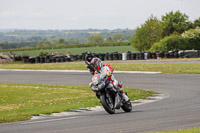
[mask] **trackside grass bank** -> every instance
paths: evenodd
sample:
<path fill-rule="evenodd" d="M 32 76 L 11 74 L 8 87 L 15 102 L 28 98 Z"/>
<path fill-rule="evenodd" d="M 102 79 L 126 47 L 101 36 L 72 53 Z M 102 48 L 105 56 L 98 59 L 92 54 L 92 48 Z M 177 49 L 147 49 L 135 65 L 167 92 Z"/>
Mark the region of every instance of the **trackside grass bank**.
<path fill-rule="evenodd" d="M 183 129 L 175 130 L 167 131 L 155 132 L 151 132 L 154 133 L 200 133 L 200 128 L 192 128 L 190 129 Z"/>
<path fill-rule="evenodd" d="M 48 85 L 30 84 L 26 84 L 4 83 L 0 83 L 0 123 L 12 122 L 16 121 L 27 120 L 31 118 L 31 116 L 36 116 L 40 114 L 48 114 L 65 111 L 69 111 L 69 109 L 76 109 L 80 108 L 93 107 L 101 104 L 99 102 L 92 90 L 85 86 L 78 86 L 56 85 Z M 137 89 L 125 89 L 126 92 L 128 92 L 129 97 L 131 100 L 142 99 L 152 94 L 156 94 L 154 92 L 141 90 Z"/>
<path fill-rule="evenodd" d="M 167 63 L 165 64 L 111 64 L 111 65 L 115 70 L 116 71 L 143 71 L 158 72 L 176 74 L 200 74 L 200 63 L 176 63 L 178 64 L 171 63 Z M 64 64 L 32 64 L 16 63 L 12 63 L 10 64 L 0 64 L 0 69 L 22 69 L 41 70 L 87 70 L 85 66 L 85 64 L 70 64 L 72 63 Z"/>

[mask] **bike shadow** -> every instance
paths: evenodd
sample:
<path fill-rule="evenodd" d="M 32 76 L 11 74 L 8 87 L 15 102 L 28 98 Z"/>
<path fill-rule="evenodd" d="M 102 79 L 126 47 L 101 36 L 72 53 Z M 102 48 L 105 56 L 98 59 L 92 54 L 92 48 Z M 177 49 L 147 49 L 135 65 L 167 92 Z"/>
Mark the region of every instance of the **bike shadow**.
<path fill-rule="evenodd" d="M 99 111 L 87 114 L 90 116 L 109 116 L 122 115 L 135 114 L 146 112 L 143 110 L 133 110 L 130 112 L 125 112 L 122 110 L 115 110 L 117 111 L 113 114 L 110 114 L 105 111 Z"/>

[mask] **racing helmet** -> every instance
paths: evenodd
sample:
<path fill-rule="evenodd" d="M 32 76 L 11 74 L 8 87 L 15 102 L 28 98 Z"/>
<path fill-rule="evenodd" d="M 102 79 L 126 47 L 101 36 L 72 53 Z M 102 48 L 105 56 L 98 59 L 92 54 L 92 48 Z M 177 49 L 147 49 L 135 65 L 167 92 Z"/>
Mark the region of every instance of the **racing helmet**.
<path fill-rule="evenodd" d="M 101 69 L 102 65 L 102 61 L 98 58 L 93 58 L 91 62 L 90 63 L 93 68 L 98 71 L 99 70 Z"/>
<path fill-rule="evenodd" d="M 94 58 L 94 56 L 89 50 L 87 53 L 86 51 L 85 57 L 85 61 L 91 62 L 92 58 Z"/>

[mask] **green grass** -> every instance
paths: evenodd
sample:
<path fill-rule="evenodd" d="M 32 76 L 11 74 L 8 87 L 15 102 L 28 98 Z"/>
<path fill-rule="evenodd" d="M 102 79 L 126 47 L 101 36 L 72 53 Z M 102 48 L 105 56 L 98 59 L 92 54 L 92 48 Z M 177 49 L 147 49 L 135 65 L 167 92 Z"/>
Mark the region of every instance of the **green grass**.
<path fill-rule="evenodd" d="M 179 74 L 200 74 L 200 63 L 185 63 L 171 64 L 165 63 L 167 64 L 111 64 L 111 65 L 115 70 L 122 71 L 149 71 L 166 73 Z M 42 70 L 87 70 L 87 68 L 85 66 L 85 64 L 73 64 L 69 63 L 59 64 L 32 64 L 16 63 L 13 63 L 9 64 L 0 64 L 0 69 L 23 69 Z"/>
<path fill-rule="evenodd" d="M 109 53 L 118 51 L 120 53 L 127 52 L 125 51 L 130 51 L 135 52 L 135 49 L 131 46 L 105 46 L 107 47 L 103 46 L 105 47 L 92 47 L 76 48 L 72 48 L 56 49 L 41 50 L 37 50 L 23 51 L 17 51 L 13 53 L 18 54 L 23 54 L 28 55 L 33 57 L 38 56 L 41 51 L 47 51 L 48 53 L 57 52 L 61 53 L 65 55 L 66 53 L 66 51 L 71 51 L 73 55 L 74 54 L 81 54 L 85 52 L 90 51 L 93 53 L 107 53 L 107 52 Z"/>
<path fill-rule="evenodd" d="M 23 120 L 27 120 L 31 118 L 31 116 L 36 115 L 43 114 L 47 114 L 64 111 L 68 111 L 70 109 L 76 109 L 81 108 L 92 107 L 100 105 L 99 101 L 96 97 L 93 91 L 86 86 L 78 86 L 56 85 L 49 85 L 29 84 L 25 84 L 5 83 L 0 83 L 0 123 L 19 121 Z M 153 92 L 135 89 L 124 89 L 128 92 L 130 100 L 134 100 L 144 98 L 155 93 Z"/>
<path fill-rule="evenodd" d="M 126 71 L 147 71 L 160 72 L 164 73 L 179 74 L 200 74 L 200 64 L 194 63 L 184 63 L 174 64 L 170 64 L 166 63 L 168 64 L 118 64 L 120 65 L 116 64 L 112 64 L 113 68 L 117 69 L 115 70 Z"/>
<path fill-rule="evenodd" d="M 183 129 L 175 130 L 167 131 L 155 132 L 151 132 L 154 133 L 200 133 L 200 128 L 192 128 L 190 129 Z"/>

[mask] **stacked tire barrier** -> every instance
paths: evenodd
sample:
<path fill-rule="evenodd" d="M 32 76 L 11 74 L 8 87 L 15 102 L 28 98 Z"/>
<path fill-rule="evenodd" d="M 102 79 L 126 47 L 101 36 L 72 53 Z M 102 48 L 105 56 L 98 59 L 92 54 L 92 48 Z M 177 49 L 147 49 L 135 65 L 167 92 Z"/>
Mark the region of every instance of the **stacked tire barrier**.
<path fill-rule="evenodd" d="M 8 54 L 0 53 L 0 64 L 11 62 L 12 62 L 13 58 L 12 56 Z"/>
<path fill-rule="evenodd" d="M 187 50 L 185 51 L 168 51 L 150 52 L 146 52 L 148 53 L 143 52 L 137 53 L 133 53 L 129 51 L 125 53 L 120 53 L 116 52 L 110 53 L 94 53 L 94 55 L 102 60 L 102 61 L 107 60 L 145 60 L 152 59 L 171 58 L 200 58 L 200 50 Z M 25 56 L 16 56 L 14 60 L 17 61 L 22 61 L 26 63 L 56 63 L 65 62 L 78 61 L 85 60 L 85 53 L 83 53 L 80 55 L 76 54 L 78 55 L 62 56 L 56 56 L 52 55 L 42 56 L 33 57 Z"/>

